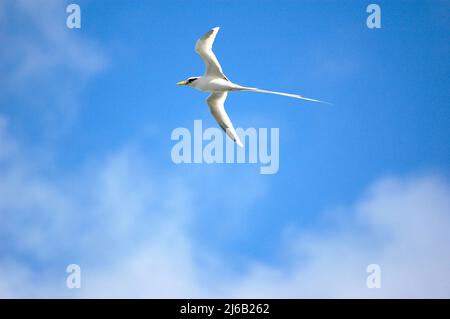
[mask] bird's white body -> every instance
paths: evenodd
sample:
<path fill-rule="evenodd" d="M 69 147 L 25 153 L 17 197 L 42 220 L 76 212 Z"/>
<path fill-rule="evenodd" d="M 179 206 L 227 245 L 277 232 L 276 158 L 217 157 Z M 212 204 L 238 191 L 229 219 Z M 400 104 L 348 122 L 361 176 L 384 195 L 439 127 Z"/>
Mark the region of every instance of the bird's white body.
<path fill-rule="evenodd" d="M 212 94 L 206 99 L 212 114 L 218 123 L 222 128 L 239 146 L 244 147 L 238 136 L 225 110 L 224 105 L 228 92 L 237 91 L 247 91 L 274 94 L 279 95 L 316 102 L 321 102 L 321 101 L 304 97 L 297 94 L 293 94 L 280 92 L 271 91 L 242 86 L 231 82 L 224 74 L 220 65 L 212 49 L 215 38 L 219 30 L 219 26 L 209 31 L 196 42 L 195 50 L 201 57 L 205 63 L 206 69 L 205 75 L 200 77 L 193 77 L 189 78 L 185 81 L 178 82 L 177 85 L 187 85 L 204 92 L 209 92 Z"/>
<path fill-rule="evenodd" d="M 235 91 L 244 89 L 242 86 L 235 84 L 225 79 L 211 76 L 203 76 L 200 77 L 192 83 L 192 87 L 204 92 L 224 92 Z"/>

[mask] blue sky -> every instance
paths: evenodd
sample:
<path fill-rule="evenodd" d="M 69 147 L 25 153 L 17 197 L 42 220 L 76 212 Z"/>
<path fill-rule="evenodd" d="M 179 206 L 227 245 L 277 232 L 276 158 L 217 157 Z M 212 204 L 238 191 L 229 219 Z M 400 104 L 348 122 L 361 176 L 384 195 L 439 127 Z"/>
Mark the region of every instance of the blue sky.
<path fill-rule="evenodd" d="M 0 5 L 0 86 L 0 218 L 0 276 L 6 283 L 0 286 L 0 296 L 110 296 L 112 290 L 119 296 L 289 296 L 415 296 L 398 275 L 404 265 L 425 259 L 429 263 L 412 269 L 410 275 L 418 280 L 419 296 L 450 296 L 450 281 L 438 282 L 424 268 L 435 274 L 450 264 L 450 255 L 436 253 L 448 250 L 450 239 L 440 227 L 449 224 L 450 101 L 450 41 L 449 5 L 443 1 L 380 1 L 382 29 L 367 29 L 365 1 L 80 1 L 82 29 L 66 29 L 66 1 L 7 1 Z M 221 26 L 214 48 L 226 75 L 238 84 L 296 93 L 334 103 L 330 106 L 263 94 L 243 93 L 230 94 L 226 106 L 235 127 L 280 128 L 280 169 L 275 175 L 259 175 L 259 165 L 175 165 L 170 159 L 172 130 L 178 127 L 192 128 L 194 119 L 203 119 L 203 126 L 217 126 L 204 101 L 206 94 L 174 84 L 178 81 L 204 73 L 204 65 L 193 49 L 196 39 L 213 26 Z M 386 267 L 386 288 L 380 292 L 368 291 L 365 285 L 366 265 L 374 262 Z M 79 263 L 86 275 L 80 292 L 64 288 L 65 265 Z M 395 259 L 393 247 L 418 251 Z M 332 288 L 318 278 L 344 278 Z M 293 282 L 302 277 L 313 278 L 311 283 Z M 425 236 L 418 243 L 409 233 Z M 104 278 L 119 276 L 115 285 Z M 330 263 L 342 273 L 329 272 Z"/>

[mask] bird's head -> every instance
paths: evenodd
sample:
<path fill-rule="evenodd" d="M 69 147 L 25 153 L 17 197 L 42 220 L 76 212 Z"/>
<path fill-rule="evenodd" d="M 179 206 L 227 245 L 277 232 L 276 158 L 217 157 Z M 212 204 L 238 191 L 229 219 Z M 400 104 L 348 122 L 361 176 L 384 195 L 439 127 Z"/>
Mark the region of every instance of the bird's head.
<path fill-rule="evenodd" d="M 177 85 L 185 85 L 192 86 L 196 85 L 194 84 L 197 79 L 199 79 L 199 77 L 190 77 L 186 79 L 186 80 L 178 82 L 178 83 L 175 84 Z"/>

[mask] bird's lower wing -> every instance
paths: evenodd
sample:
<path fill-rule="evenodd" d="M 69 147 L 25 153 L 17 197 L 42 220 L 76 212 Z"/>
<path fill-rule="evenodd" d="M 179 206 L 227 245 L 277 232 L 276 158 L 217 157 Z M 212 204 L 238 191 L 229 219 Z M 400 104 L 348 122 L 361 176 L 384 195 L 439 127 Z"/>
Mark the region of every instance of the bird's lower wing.
<path fill-rule="evenodd" d="M 225 110 L 224 105 L 227 95 L 227 91 L 222 93 L 212 93 L 206 100 L 212 114 L 218 123 L 221 127 L 233 141 L 237 143 L 241 148 L 243 145 L 235 130 L 231 121 Z"/>
<path fill-rule="evenodd" d="M 219 27 L 215 27 L 203 35 L 196 43 L 195 50 L 200 56 L 204 62 L 206 67 L 206 71 L 205 76 L 213 76 L 221 78 L 226 78 L 222 71 L 220 64 L 213 51 L 212 52 L 212 47 L 217 34 L 219 30 Z"/>

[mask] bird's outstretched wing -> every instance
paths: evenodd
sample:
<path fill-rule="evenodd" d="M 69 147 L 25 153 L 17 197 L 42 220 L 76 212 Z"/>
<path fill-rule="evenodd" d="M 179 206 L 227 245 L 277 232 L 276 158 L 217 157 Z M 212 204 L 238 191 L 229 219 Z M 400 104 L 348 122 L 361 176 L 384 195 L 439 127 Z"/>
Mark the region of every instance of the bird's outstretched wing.
<path fill-rule="evenodd" d="M 232 123 L 225 110 L 224 105 L 227 96 L 227 92 L 221 92 L 219 93 L 212 93 L 206 100 L 209 106 L 211 112 L 214 117 L 223 130 L 227 133 L 230 138 L 234 141 L 241 147 L 244 147 L 234 128 Z"/>
<path fill-rule="evenodd" d="M 206 67 L 206 71 L 205 76 L 212 76 L 222 78 L 228 80 L 224 74 L 223 75 L 222 69 L 217 58 L 212 50 L 213 44 L 220 27 L 215 27 L 206 33 L 197 41 L 195 46 L 195 50 L 200 56 L 205 63 Z"/>

